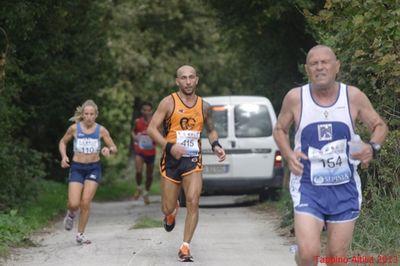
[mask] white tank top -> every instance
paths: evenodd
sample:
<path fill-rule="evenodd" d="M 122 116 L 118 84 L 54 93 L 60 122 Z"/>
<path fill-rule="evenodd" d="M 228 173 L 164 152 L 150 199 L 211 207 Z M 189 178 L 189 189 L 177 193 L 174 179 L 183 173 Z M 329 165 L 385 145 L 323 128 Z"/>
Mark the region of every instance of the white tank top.
<path fill-rule="evenodd" d="M 299 150 L 308 156 L 309 160 L 302 160 L 304 167 L 303 175 L 301 181 L 317 186 L 327 186 L 338 185 L 348 183 L 356 171 L 349 163 L 348 157 L 349 157 L 347 142 L 351 140 L 354 134 L 354 130 L 348 102 L 347 85 L 340 83 L 336 101 L 330 106 L 322 106 L 315 102 L 311 94 L 311 88 L 309 84 L 305 85 L 301 88 L 301 110 L 300 121 L 295 134 L 295 150 Z"/>

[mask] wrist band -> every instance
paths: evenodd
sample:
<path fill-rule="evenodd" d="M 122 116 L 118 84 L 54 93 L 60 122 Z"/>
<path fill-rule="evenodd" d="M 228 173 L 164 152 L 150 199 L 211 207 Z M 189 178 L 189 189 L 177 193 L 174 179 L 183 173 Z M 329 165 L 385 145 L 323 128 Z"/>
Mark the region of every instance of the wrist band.
<path fill-rule="evenodd" d="M 175 144 L 168 142 L 167 143 L 165 148 L 166 154 L 171 154 L 171 150 L 173 145 Z"/>
<path fill-rule="evenodd" d="M 219 146 L 221 149 L 222 147 L 218 140 L 216 140 L 211 144 L 212 150 L 214 153 L 215 146 Z"/>

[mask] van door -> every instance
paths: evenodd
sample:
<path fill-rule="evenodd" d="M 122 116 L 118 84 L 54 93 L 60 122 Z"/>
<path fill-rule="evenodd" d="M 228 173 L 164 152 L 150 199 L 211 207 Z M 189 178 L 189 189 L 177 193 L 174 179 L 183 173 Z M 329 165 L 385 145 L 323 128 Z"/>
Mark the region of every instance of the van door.
<path fill-rule="evenodd" d="M 270 107 L 261 101 L 259 102 L 233 102 L 234 138 L 232 145 L 232 149 L 230 150 L 232 163 L 232 171 L 235 177 L 252 179 L 255 178 L 273 178 L 273 166 L 275 149 L 275 145 L 272 137 L 273 121 L 271 120 Z"/>
<path fill-rule="evenodd" d="M 203 165 L 203 176 L 206 178 L 211 178 L 215 177 L 224 178 L 231 176 L 231 170 L 230 166 L 231 159 L 228 154 L 223 162 L 218 162 L 218 158 L 217 158 L 212 150 L 208 140 L 205 127 L 202 133 L 202 143 Z M 222 146 L 225 150 L 228 144 L 229 128 L 230 123 L 229 119 L 231 119 L 229 104 L 225 105 L 218 104 L 216 105 L 212 105 L 212 116 L 214 123 L 215 129 L 218 133 L 219 141 Z"/>

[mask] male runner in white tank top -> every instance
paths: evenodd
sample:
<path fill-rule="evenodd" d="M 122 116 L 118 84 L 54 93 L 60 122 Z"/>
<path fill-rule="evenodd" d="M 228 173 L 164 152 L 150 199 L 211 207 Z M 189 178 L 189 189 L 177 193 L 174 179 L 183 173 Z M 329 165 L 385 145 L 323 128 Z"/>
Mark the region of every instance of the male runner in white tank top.
<path fill-rule="evenodd" d="M 317 45 L 310 50 L 307 56 L 305 67 L 310 84 L 290 90 L 284 98 L 281 111 L 273 133 L 275 140 L 287 162 L 291 172 L 290 185 L 290 191 L 294 205 L 295 232 L 298 249 L 296 253 L 296 261 L 298 265 L 317 265 L 321 247 L 320 236 L 325 224 L 327 225 L 327 249 L 325 254 L 327 259 L 336 259 L 334 264 L 343 265 L 339 260 L 347 258 L 347 252 L 352 239 L 354 224 L 359 215 L 362 197 L 360 179 L 357 172 L 357 165 L 350 163 L 348 142 L 355 136 L 355 121 L 362 121 L 371 132 L 370 140 L 363 144 L 360 152 L 351 154 L 352 159 L 361 161 L 361 167 L 366 167 L 380 148 L 386 137 L 388 129 L 384 122 L 374 109 L 366 95 L 357 88 L 340 83 L 335 80 L 340 67 L 340 64 L 331 48 L 323 45 Z M 289 141 L 289 129 L 293 123 L 296 130 L 294 142 L 295 146 L 292 150 Z"/>

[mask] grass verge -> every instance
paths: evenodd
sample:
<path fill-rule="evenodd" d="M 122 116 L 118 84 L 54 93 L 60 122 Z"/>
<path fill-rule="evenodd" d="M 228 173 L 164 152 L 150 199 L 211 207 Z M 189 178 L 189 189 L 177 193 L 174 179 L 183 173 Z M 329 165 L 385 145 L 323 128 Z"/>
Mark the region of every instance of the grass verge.
<path fill-rule="evenodd" d="M 33 231 L 46 226 L 50 220 L 56 216 L 63 210 L 65 210 L 67 200 L 66 185 L 50 181 L 40 180 L 40 191 L 36 200 L 19 207 L 11 210 L 5 213 L 0 213 L 0 256 L 5 257 L 9 256 L 9 248 L 17 246 L 26 246 L 33 245 L 32 241 L 30 241 L 29 236 Z"/>
<path fill-rule="evenodd" d="M 352 248 L 355 254 L 359 254 L 371 256 L 380 255 L 385 255 L 392 256 L 400 254 L 400 202 L 398 199 L 390 198 L 379 199 L 378 201 L 376 198 L 369 208 L 363 207 L 360 216 L 356 223 Z"/>
<path fill-rule="evenodd" d="M 30 235 L 35 231 L 48 225 L 49 221 L 52 221 L 56 217 L 65 212 L 67 201 L 67 184 L 59 183 L 53 181 L 39 180 L 40 184 L 40 190 L 36 200 L 25 204 L 16 208 L 0 214 L 0 257 L 7 258 L 11 247 L 31 246 L 35 245 L 30 239 Z M 110 184 L 101 184 L 95 196 L 95 201 L 111 201 L 127 199 L 132 196 L 135 188 L 135 184 L 133 179 L 126 179 L 122 180 L 117 180 Z M 160 194 L 160 185 L 159 178 L 155 178 L 151 189 L 150 194 L 155 195 Z M 149 221 L 140 221 L 140 226 L 155 226 Z"/>
<path fill-rule="evenodd" d="M 140 217 L 130 229 L 140 229 L 151 228 L 155 228 L 162 227 L 162 221 L 159 219 L 154 219 L 144 216 L 145 217 Z"/>

